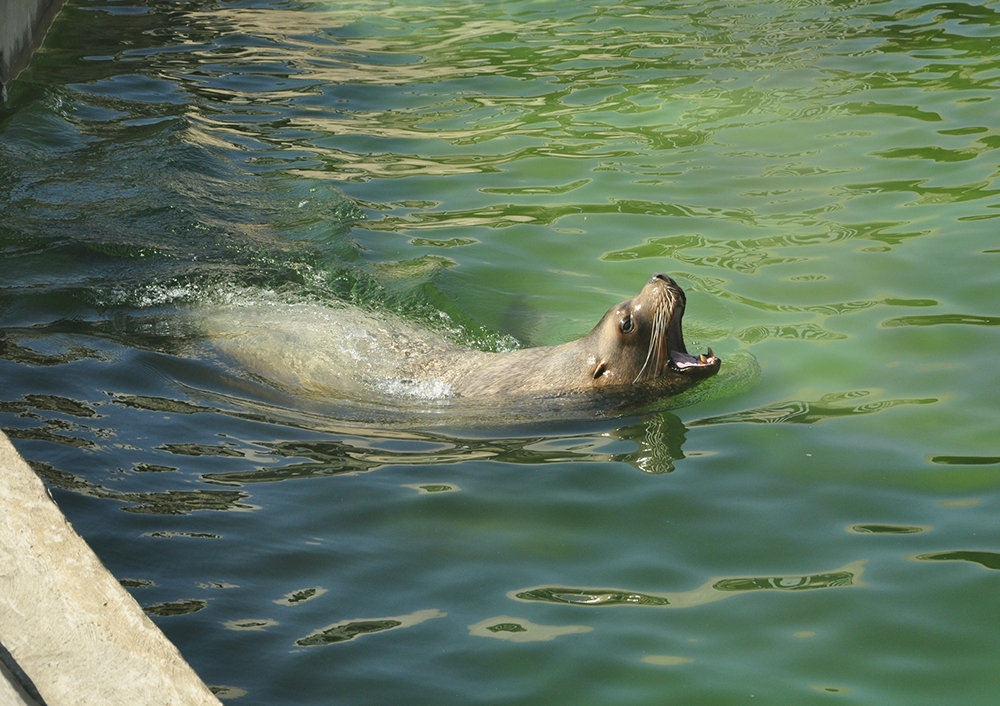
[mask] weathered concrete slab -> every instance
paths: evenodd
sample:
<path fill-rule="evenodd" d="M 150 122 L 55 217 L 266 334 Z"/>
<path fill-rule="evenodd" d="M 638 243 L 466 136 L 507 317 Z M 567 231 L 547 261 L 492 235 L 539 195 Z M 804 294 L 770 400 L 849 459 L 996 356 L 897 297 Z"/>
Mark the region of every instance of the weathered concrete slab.
<path fill-rule="evenodd" d="M 61 705 L 94 704 L 110 705 L 165 704 L 183 705 L 220 704 L 180 654 L 105 567 L 63 516 L 39 478 L 15 450 L 6 436 L 0 431 L 0 643 L 7 659 L 0 662 L 0 703 Z M 33 683 L 39 698 L 34 698 L 29 689 Z M 30 687 L 25 690 L 25 675 Z"/>
<path fill-rule="evenodd" d="M 5 97 L 7 88 L 29 61 L 31 55 L 40 45 L 50 24 L 64 3 L 64 0 L 0 0 L 0 96 Z"/>
<path fill-rule="evenodd" d="M 9 653 L 0 644 L 0 706 L 46 706 L 30 678 L 23 671 Z"/>

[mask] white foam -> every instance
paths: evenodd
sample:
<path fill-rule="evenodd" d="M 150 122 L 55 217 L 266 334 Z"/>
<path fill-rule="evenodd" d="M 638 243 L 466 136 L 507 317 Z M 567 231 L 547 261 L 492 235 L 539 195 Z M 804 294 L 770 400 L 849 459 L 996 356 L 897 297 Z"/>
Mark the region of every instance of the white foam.
<path fill-rule="evenodd" d="M 437 380 L 414 381 L 406 379 L 386 378 L 375 382 L 375 387 L 378 392 L 393 397 L 404 397 L 412 399 L 433 400 L 444 400 L 452 397 L 452 388 L 450 384 Z"/>

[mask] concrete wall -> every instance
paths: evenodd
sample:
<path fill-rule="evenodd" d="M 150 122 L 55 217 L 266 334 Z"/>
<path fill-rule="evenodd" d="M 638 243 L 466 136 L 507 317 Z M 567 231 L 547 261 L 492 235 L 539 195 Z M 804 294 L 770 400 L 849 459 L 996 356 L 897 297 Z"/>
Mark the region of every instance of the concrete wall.
<path fill-rule="evenodd" d="M 31 55 L 40 45 L 49 26 L 63 4 L 65 0 L 0 0 L 0 95 L 5 100 L 7 89 L 23 68 L 27 65 Z"/>
<path fill-rule="evenodd" d="M 0 431 L 0 703 L 56 706 L 86 704 L 133 706 L 142 704 L 215 705 L 220 704 L 176 649 L 109 572 L 62 514 L 35 473 Z"/>

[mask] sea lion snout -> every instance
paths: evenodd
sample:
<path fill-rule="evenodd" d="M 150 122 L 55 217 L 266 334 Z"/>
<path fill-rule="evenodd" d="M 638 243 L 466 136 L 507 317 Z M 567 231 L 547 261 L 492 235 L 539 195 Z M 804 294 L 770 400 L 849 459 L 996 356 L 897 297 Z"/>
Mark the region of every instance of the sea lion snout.
<path fill-rule="evenodd" d="M 651 277 L 646 286 L 651 287 L 655 290 L 664 290 L 670 293 L 676 298 L 680 299 L 683 304 L 686 297 L 683 289 L 673 278 L 666 274 L 662 273 L 656 273 Z"/>

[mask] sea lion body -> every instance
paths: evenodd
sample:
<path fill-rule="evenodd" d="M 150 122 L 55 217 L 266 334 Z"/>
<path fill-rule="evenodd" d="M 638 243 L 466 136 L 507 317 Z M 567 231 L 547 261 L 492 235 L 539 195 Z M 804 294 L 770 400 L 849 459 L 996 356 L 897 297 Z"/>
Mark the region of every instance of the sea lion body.
<path fill-rule="evenodd" d="M 611 308 L 588 335 L 564 344 L 493 353 L 464 348 L 435 333 L 388 315 L 379 315 L 346 306 L 336 308 L 275 303 L 216 313 L 206 317 L 207 327 L 215 345 L 255 375 L 281 387 L 321 396 L 330 395 L 362 399 L 367 396 L 484 401 L 512 401 L 518 398 L 562 397 L 604 392 L 647 390 L 658 396 L 674 394 L 717 372 L 722 362 L 710 351 L 698 357 L 687 354 L 680 327 L 686 300 L 682 289 L 665 274 L 654 275 L 636 296 Z"/>

